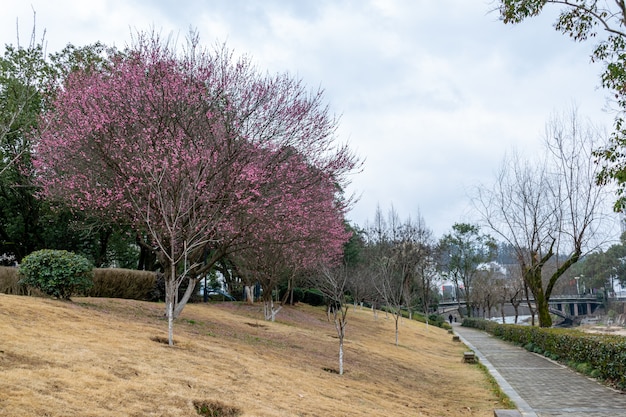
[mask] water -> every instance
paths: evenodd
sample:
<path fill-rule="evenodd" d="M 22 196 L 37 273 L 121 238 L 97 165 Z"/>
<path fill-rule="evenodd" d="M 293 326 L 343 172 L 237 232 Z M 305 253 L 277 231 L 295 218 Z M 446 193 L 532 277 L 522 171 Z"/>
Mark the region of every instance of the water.
<path fill-rule="evenodd" d="M 529 324 L 531 320 L 531 315 L 519 315 L 518 318 L 517 324 L 524 325 Z M 515 324 L 515 316 L 505 316 L 504 324 Z M 488 319 L 491 321 L 493 321 L 498 323 L 502 323 L 502 318 L 503 317 L 500 316 L 496 317 L 492 317 Z"/>

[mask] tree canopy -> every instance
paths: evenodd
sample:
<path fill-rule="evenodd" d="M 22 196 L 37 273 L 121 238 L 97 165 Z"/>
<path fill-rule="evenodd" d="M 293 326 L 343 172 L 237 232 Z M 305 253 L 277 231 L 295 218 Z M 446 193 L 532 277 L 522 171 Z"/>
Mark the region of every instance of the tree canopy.
<path fill-rule="evenodd" d="M 466 223 L 455 223 L 452 227 L 452 232 L 442 237 L 439 243 L 440 266 L 443 274 L 454 282 L 458 296 L 460 284 L 462 284 L 468 308 L 468 315 L 472 317 L 472 311 L 474 280 L 479 270 L 479 266 L 495 258 L 497 251 L 497 246 L 495 240 L 487 234 L 481 232 L 479 226 Z"/>
<path fill-rule="evenodd" d="M 347 182 L 347 177 L 360 163 L 345 145 L 337 144 L 335 133 L 337 122 L 324 103 L 322 91 L 309 93 L 301 83 L 287 74 L 265 75 L 256 70 L 247 57 L 235 59 L 230 51 L 220 48 L 210 52 L 200 48 L 197 37 L 192 34 L 182 54 L 155 34 L 139 34 L 134 45 L 121 53 L 112 54 L 108 65 L 81 69 L 71 73 L 56 93 L 52 107 L 41 119 L 51 127 L 42 133 L 36 147 L 38 180 L 45 195 L 66 201 L 76 209 L 115 219 L 143 232 L 144 244 L 153 247 L 165 272 L 168 315 L 171 324 L 187 302 L 199 277 L 224 255 L 261 245 L 288 244 L 293 248 L 310 243 L 314 228 L 323 227 L 326 233 L 318 233 L 314 243 L 339 253 L 347 238 L 342 217 L 350 201 L 336 197 Z M 190 283 L 181 300 L 175 295 L 183 282 Z"/>

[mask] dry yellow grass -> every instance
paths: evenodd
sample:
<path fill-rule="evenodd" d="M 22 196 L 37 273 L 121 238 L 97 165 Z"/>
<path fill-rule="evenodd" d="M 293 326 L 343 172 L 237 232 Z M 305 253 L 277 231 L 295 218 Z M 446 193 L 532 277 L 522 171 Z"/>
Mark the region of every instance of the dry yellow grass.
<path fill-rule="evenodd" d="M 402 321 L 399 348 L 394 345 L 393 321 L 380 314 L 376 321 L 370 311 L 351 309 L 348 314 L 344 376 L 331 372 L 337 368 L 338 343 L 334 328 L 321 309 L 303 305 L 281 310 L 275 324 L 263 321 L 260 307 L 235 303 L 188 305 L 175 326 L 176 347 L 171 348 L 157 340 L 166 338 L 166 322 L 162 319 L 163 305 L 120 299 L 76 298 L 72 304 L 54 300 L 0 294 L 0 416 L 198 416 L 193 402 L 217 402 L 240 409 L 244 416 L 492 416 L 494 408 L 501 408 L 485 376 L 477 366 L 461 363 L 464 346 L 454 342 L 445 330 L 406 320 Z"/>

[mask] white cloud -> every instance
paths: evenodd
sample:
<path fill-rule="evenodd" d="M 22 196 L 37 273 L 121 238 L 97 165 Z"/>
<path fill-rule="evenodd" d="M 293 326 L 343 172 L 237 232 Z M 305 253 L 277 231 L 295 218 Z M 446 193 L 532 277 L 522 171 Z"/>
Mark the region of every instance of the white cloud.
<path fill-rule="evenodd" d="M 479 182 L 489 182 L 505 151 L 515 146 L 529 153 L 538 148 L 543 128 L 551 113 L 578 103 L 581 113 L 610 126 L 612 116 L 601 113 L 605 92 L 598 89 L 600 67 L 589 63 L 590 44 L 576 44 L 552 29 L 554 11 L 516 26 L 504 25 L 490 12 L 490 1 L 444 0 L 349 0 L 338 2 L 330 0 L 230 0 L 189 0 L 181 3 L 162 0 L 96 0 L 89 2 L 74 0 L 30 0 L 37 13 L 38 29 L 47 29 L 48 51 L 59 50 L 68 42 L 80 45 L 101 41 L 122 47 L 130 41 L 130 31 L 155 29 L 183 37 L 191 26 L 197 28 L 205 45 L 224 42 L 238 54 L 249 54 L 260 68 L 275 72 L 288 71 L 312 88 L 323 87 L 332 109 L 341 116 L 340 139 L 348 142 L 367 160 L 363 173 L 354 177 L 351 190 L 363 196 L 349 216 L 361 225 L 373 215 L 378 202 L 385 211 L 392 203 L 401 216 L 416 215 L 418 209 L 437 235 L 447 232 L 454 222 L 469 220 L 467 190 Z M 22 38 L 29 33 L 32 16 L 31 6 L 19 0 L 5 0 L 0 26 L 0 42 L 15 43 L 15 19 L 19 16 Z"/>

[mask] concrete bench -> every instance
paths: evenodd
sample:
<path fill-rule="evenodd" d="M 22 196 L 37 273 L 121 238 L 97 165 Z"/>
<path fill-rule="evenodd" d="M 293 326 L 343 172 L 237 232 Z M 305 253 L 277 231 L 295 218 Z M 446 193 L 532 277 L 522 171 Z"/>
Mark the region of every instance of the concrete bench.
<path fill-rule="evenodd" d="M 476 357 L 474 352 L 472 351 L 466 351 L 468 352 L 464 352 L 464 354 L 463 361 L 466 363 L 475 363 L 476 361 Z"/>

